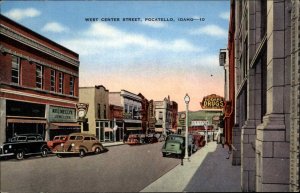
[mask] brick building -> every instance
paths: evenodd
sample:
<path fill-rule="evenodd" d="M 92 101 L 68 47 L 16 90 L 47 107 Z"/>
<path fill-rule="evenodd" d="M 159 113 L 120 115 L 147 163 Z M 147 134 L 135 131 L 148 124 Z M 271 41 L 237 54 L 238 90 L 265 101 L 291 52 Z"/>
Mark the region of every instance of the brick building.
<path fill-rule="evenodd" d="M 235 126 L 233 130 L 240 130 L 241 172 L 241 183 L 242 191 L 283 191 L 281 192 L 292 191 L 299 192 L 299 95 L 299 73 L 299 13 L 300 5 L 299 1 L 286 1 L 282 0 L 278 1 L 235 1 L 231 0 L 231 4 L 235 17 L 231 17 L 231 23 L 234 18 L 235 28 L 234 36 L 235 38 L 234 51 L 235 57 L 235 92 L 236 97 L 235 106 Z"/>
<path fill-rule="evenodd" d="M 0 75 L 0 142 L 2 143 L 10 139 L 14 134 L 35 133 L 42 134 L 47 140 L 58 134 L 65 134 L 76 131 L 80 131 L 80 125 L 77 124 L 76 115 L 76 104 L 78 101 L 78 82 L 79 60 L 78 54 L 15 22 L 0 14 L 0 64 L 1 68 Z"/>

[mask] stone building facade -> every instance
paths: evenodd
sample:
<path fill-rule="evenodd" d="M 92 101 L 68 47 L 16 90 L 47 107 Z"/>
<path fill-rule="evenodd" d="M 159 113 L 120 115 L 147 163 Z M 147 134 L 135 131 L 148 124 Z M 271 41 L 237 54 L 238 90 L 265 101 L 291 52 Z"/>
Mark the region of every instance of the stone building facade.
<path fill-rule="evenodd" d="M 299 87 L 299 1 L 286 1 L 282 0 L 274 1 L 262 1 L 254 0 L 252 1 L 235 1 L 235 46 L 236 110 L 235 123 L 241 132 L 241 183 L 242 191 L 299 191 Z"/>

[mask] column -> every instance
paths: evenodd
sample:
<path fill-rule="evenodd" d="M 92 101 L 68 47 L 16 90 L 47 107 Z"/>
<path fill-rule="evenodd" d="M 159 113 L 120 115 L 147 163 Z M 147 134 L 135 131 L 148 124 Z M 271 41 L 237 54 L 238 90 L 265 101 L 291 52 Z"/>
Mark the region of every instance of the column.
<path fill-rule="evenodd" d="M 6 140 L 6 100 L 2 98 L 0 98 L 0 144 L 3 144 Z"/>
<path fill-rule="evenodd" d="M 290 82 L 289 78 L 290 74 L 290 67 L 289 58 L 291 45 L 289 40 L 290 34 L 289 26 L 287 25 L 290 21 L 288 15 L 284 14 L 289 11 L 287 8 L 290 3 L 289 1 L 280 0 L 278 1 L 267 1 L 267 84 L 267 107 L 266 114 L 263 118 L 263 123 L 257 126 L 257 139 L 256 144 L 257 162 L 256 169 L 261 172 L 256 181 L 256 191 L 270 191 L 268 192 L 280 191 L 284 192 L 289 190 L 289 132 L 290 128 L 289 124 L 290 92 Z"/>

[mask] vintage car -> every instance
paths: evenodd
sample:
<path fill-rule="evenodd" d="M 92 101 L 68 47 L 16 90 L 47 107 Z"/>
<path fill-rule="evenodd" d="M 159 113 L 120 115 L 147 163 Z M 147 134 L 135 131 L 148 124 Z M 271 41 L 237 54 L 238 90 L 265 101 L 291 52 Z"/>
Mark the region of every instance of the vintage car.
<path fill-rule="evenodd" d="M 175 156 L 183 158 L 185 155 L 185 136 L 184 136 L 177 134 L 171 134 L 169 135 L 168 135 L 164 144 L 162 148 L 162 153 L 163 157 L 166 157 L 168 155 L 175 155 Z M 198 147 L 194 144 L 193 135 L 189 134 L 188 137 L 188 155 L 191 156 L 192 152 L 194 152 L 196 151 Z"/>
<path fill-rule="evenodd" d="M 91 134 L 79 133 L 73 133 L 69 135 L 67 140 L 56 147 L 53 151 L 59 158 L 63 155 L 68 154 L 77 154 L 81 157 L 84 157 L 86 154 L 91 153 L 99 154 L 99 153 L 108 151 L 108 149 L 102 145 L 99 141 L 95 136 Z"/>
<path fill-rule="evenodd" d="M 37 134 L 23 134 L 21 135 L 17 135 L 10 139 L 10 141 L 5 143 L 4 144 L 0 146 L 0 157 L 5 157 L 14 156 L 18 160 L 22 160 L 26 156 L 32 155 L 36 155 L 40 154 L 43 157 L 47 157 L 48 153 L 50 150 L 47 145 L 47 142 L 43 139 L 41 135 Z"/>
<path fill-rule="evenodd" d="M 58 136 L 55 136 L 53 139 L 53 140 L 47 142 L 47 144 L 50 150 L 53 151 L 56 147 L 57 145 L 61 145 L 61 143 L 65 143 L 67 140 L 68 136 L 66 135 L 62 135 Z"/>
<path fill-rule="evenodd" d="M 158 142 L 158 138 L 154 135 L 156 134 L 150 134 L 146 135 L 144 140 L 146 144 L 147 143 L 157 143 Z"/>
<path fill-rule="evenodd" d="M 144 143 L 145 136 L 140 134 L 130 134 L 128 137 L 127 142 L 125 142 L 129 145 L 138 145 Z"/>

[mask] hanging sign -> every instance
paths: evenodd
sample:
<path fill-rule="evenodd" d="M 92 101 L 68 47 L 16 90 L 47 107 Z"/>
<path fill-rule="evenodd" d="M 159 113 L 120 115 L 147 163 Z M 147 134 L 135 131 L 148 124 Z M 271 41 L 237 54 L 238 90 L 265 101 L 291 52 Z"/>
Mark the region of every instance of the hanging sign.
<path fill-rule="evenodd" d="M 225 103 L 224 101 L 224 97 L 219 96 L 215 94 L 213 94 L 211 95 L 205 96 L 200 104 L 203 110 L 204 109 L 223 109 Z"/>

